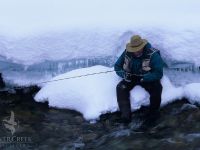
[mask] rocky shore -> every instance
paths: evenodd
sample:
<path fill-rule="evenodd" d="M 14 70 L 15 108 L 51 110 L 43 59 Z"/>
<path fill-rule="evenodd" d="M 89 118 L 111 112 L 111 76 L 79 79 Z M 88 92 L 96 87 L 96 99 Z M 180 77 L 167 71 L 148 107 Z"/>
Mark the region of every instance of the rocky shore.
<path fill-rule="evenodd" d="M 151 150 L 159 149 L 166 150 L 170 149 L 183 150 L 199 150 L 200 144 L 200 111 L 198 105 L 189 104 L 186 99 L 176 101 L 162 108 L 160 117 L 155 125 L 147 130 L 143 131 L 141 130 L 137 130 L 140 126 L 142 122 L 141 117 L 147 109 L 144 107 L 137 111 L 132 113 L 132 121 L 127 127 L 115 121 L 119 116 L 118 112 L 101 115 L 100 119 L 96 123 L 92 123 L 85 120 L 80 113 L 71 110 L 63 109 L 49 108 L 47 103 L 41 103 L 35 102 L 33 98 L 36 92 L 39 91 L 39 87 L 35 86 L 27 87 L 13 87 L 7 88 L 2 86 L 0 93 L 0 121 L 2 122 L 0 128 L 0 149 L 4 150 L 9 150 L 18 148 L 23 149 L 33 149 L 44 150 L 48 149 L 59 150 L 93 149 L 98 150 L 108 150 L 112 149 L 119 150 L 137 150 L 146 149 Z M 3 120 L 11 116 L 11 112 L 13 112 L 17 125 L 14 126 L 15 130 L 14 134 L 11 134 L 10 130 L 6 129 Z M 15 141 L 7 140 L 5 143 L 5 138 L 18 137 L 29 138 L 29 143 L 25 143 L 24 147 Z"/>

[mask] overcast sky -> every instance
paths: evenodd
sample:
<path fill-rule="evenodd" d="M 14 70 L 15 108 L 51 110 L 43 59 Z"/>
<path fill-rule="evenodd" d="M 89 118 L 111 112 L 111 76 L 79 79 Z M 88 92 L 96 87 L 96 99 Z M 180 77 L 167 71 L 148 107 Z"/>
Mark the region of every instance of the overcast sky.
<path fill-rule="evenodd" d="M 199 17 L 199 13 L 200 3 L 198 0 L 165 0 L 165 2 L 162 0 L 0 0 L 0 32 L 5 33 L 16 34 L 20 34 L 52 30 L 64 29 L 68 29 L 76 27 L 80 28 L 101 27 L 124 26 L 134 24 L 145 23 L 145 21 L 152 21 L 152 25 L 155 22 L 161 22 L 165 21 L 178 22 L 190 21 L 190 19 L 194 22 Z"/>

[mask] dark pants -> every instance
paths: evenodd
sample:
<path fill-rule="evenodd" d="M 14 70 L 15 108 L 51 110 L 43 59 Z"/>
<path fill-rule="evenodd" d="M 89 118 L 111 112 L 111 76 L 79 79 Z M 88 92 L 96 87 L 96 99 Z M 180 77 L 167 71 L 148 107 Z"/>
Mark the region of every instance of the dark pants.
<path fill-rule="evenodd" d="M 129 92 L 137 85 L 139 85 L 143 87 L 150 95 L 150 108 L 149 113 L 154 114 L 154 112 L 158 112 L 160 107 L 161 100 L 162 86 L 160 82 L 161 81 L 147 82 L 137 82 L 137 83 L 133 81 L 131 82 L 127 82 L 124 80 L 122 80 L 117 86 L 116 90 L 117 94 L 117 98 L 118 104 L 121 114 L 122 119 L 131 119 L 131 111 L 130 98 L 130 94 Z"/>

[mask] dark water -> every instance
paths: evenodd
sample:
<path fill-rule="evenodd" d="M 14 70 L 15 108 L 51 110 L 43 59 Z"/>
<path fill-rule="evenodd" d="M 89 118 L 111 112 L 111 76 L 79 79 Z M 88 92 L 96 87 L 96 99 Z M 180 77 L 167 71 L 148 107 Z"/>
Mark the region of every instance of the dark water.
<path fill-rule="evenodd" d="M 80 149 L 109 150 L 139 150 L 144 149 L 153 150 L 157 149 L 168 150 L 200 150 L 200 111 L 197 105 L 188 104 L 186 100 L 178 101 L 161 109 L 160 117 L 154 125 L 144 130 L 139 129 L 143 121 L 142 117 L 148 109 L 144 108 L 136 112 L 132 113 L 132 122 L 126 126 L 116 121 L 120 114 L 117 113 L 102 115 L 99 121 L 92 124 L 84 120 L 81 114 L 70 110 L 64 110 L 53 108 L 48 108 L 47 104 L 38 103 L 34 102 L 32 96 L 38 90 L 37 87 L 30 87 L 28 88 L 12 90 L 1 90 L 0 97 L 0 149 L 3 150 L 29 149 L 44 150 L 76 150 Z M 15 130 L 12 136 L 11 130 L 5 127 L 5 119 L 9 120 L 12 111 L 14 114 L 14 120 L 18 124 L 14 126 Z"/>

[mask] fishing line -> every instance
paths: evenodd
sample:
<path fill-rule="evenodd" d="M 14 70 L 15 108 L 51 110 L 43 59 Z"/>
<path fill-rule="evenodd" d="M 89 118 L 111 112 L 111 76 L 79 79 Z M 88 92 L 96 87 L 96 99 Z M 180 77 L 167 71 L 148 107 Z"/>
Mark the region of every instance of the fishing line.
<path fill-rule="evenodd" d="M 116 70 L 112 70 L 108 71 L 100 72 L 87 74 L 76 76 L 68 77 L 60 79 L 55 80 L 51 80 L 37 83 L 35 84 L 42 84 L 52 82 L 57 82 L 58 81 L 71 79 L 75 78 L 79 78 L 89 76 L 101 74 L 114 72 Z M 123 71 L 119 71 L 117 72 L 121 72 Z"/>

